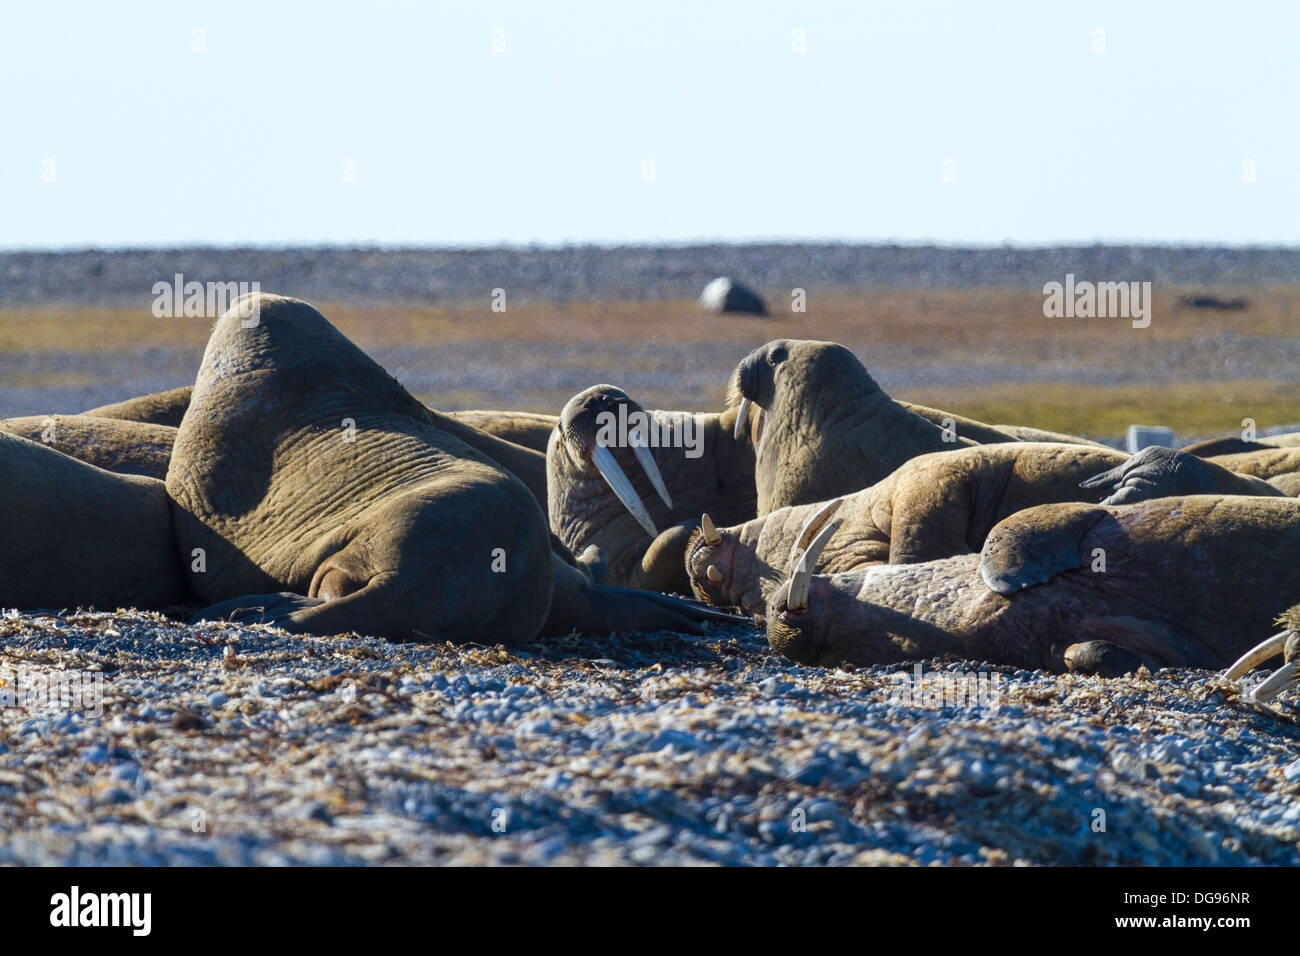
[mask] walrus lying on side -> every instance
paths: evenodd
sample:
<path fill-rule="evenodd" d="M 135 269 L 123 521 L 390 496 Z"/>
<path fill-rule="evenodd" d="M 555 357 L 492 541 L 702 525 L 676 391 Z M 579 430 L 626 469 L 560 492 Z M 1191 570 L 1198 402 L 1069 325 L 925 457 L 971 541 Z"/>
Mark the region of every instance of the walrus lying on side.
<path fill-rule="evenodd" d="M 754 458 L 749 436 L 736 434 L 734 410 L 718 415 L 644 409 L 616 386 L 596 385 L 574 396 L 565 406 L 547 452 L 550 529 L 583 560 L 602 568 L 606 583 L 663 591 L 690 592 L 681 558 L 698 514 L 705 509 L 718 514 L 721 520 L 741 521 L 755 514 Z"/>
<path fill-rule="evenodd" d="M 1037 504 L 1095 500 L 1095 495 L 1081 488 L 1080 481 L 1124 461 L 1127 456 L 1116 450 L 1061 443 L 1009 443 L 966 448 L 912 458 L 874 486 L 833 501 L 781 508 L 733 527 L 718 529 L 707 513 L 690 540 L 685 557 L 694 595 L 718 607 L 738 607 L 747 614 L 763 613 L 768 596 L 781 584 L 789 570 L 788 560 L 793 548 L 802 550 L 833 516 L 839 530 L 827 541 L 814 570 L 830 574 L 883 563 L 917 563 L 978 550 L 991 529 L 1005 517 Z"/>
<path fill-rule="evenodd" d="M 38 442 L 64 454 L 111 472 L 165 479 L 176 432 L 174 427 L 137 421 L 95 417 L 87 415 L 48 415 L 0 419 L 0 432 L 16 435 Z"/>
<path fill-rule="evenodd" d="M 1287 432 L 1270 436 L 1261 436 L 1249 441 L 1236 436 L 1228 436 L 1204 440 L 1183 447 L 1181 451 L 1201 457 L 1216 457 L 1226 455 L 1262 451 L 1277 448 L 1300 448 L 1300 432 Z"/>
<path fill-rule="evenodd" d="M 87 410 L 79 414 L 85 416 L 176 427 L 183 417 L 191 399 L 193 385 L 185 385 L 173 389 L 141 396 Z"/>
<path fill-rule="evenodd" d="M 162 480 L 113 474 L 21 437 L 0 432 L 0 479 L 8 504 L 0 529 L 0 607 L 23 609 L 93 607 L 110 610 L 122 607 L 159 608 L 186 603 L 188 593 L 173 539 L 171 506 Z"/>
<path fill-rule="evenodd" d="M 247 616 L 315 634 L 357 631 L 401 640 L 519 642 L 548 634 L 669 628 L 697 632 L 702 621 L 728 619 L 706 608 L 656 594 L 594 585 L 548 530 L 544 514 L 530 491 L 506 466 L 461 438 L 472 429 L 421 405 L 309 304 L 262 293 L 242 298 L 217 322 L 205 351 L 191 403 L 178 432 L 167 480 L 180 554 L 202 556 L 189 565 L 193 592 L 212 603 L 204 617 Z"/>
<path fill-rule="evenodd" d="M 1300 562 L 1278 558 L 1300 553 L 1300 500 L 1241 496 L 1189 496 L 1116 507 L 1075 503 L 1036 506 L 1004 519 L 989 534 L 981 552 L 912 565 L 881 566 L 826 576 L 811 573 L 832 530 L 829 524 L 795 560 L 792 576 L 768 601 L 767 630 L 770 646 L 795 662 L 826 665 L 887 663 L 946 654 L 997 664 L 1109 675 L 1146 667 L 1222 668 L 1269 634 L 1275 614 L 1300 599 Z"/>

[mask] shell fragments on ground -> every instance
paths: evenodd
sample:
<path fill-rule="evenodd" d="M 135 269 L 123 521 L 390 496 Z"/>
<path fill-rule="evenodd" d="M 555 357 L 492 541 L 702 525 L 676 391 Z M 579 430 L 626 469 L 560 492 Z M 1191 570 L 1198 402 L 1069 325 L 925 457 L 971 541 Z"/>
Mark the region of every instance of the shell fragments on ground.
<path fill-rule="evenodd" d="M 987 667 L 985 706 L 930 706 L 898 695 L 907 667 L 879 667 L 853 672 L 794 666 L 770 652 L 757 632 L 738 627 L 693 640 L 666 633 L 605 639 L 569 638 L 519 647 L 404 645 L 359 636 L 297 637 L 267 627 L 187 626 L 152 612 L 9 614 L 0 620 L 0 679 L 61 669 L 103 673 L 102 712 L 0 706 L 0 863 L 59 864 L 633 863 L 638 864 L 1300 864 L 1300 737 L 1292 705 L 1252 709 L 1212 673 L 1178 670 L 1107 681 Z M 937 679 L 978 668 L 967 661 L 922 663 L 929 692 Z"/>

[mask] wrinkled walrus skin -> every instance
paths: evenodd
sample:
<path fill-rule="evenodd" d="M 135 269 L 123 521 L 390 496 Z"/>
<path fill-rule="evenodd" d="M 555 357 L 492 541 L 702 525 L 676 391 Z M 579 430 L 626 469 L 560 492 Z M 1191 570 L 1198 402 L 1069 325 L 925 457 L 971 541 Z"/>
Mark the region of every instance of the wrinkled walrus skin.
<path fill-rule="evenodd" d="M 425 408 L 308 303 L 259 293 L 240 300 L 217 322 L 205 352 L 190 406 L 180 426 L 166 486 L 173 499 L 177 544 L 189 564 L 191 587 L 203 600 L 216 603 L 203 614 L 211 619 L 253 607 L 260 619 L 310 633 L 362 632 L 401 640 L 518 642 L 575 628 L 601 631 L 670 628 L 695 629 L 710 613 L 681 601 L 596 587 L 553 546 L 541 508 L 527 487 L 512 473 L 459 437 L 471 429 Z"/>
<path fill-rule="evenodd" d="M 828 665 L 889 663 L 949 654 L 987 663 L 1062 671 L 1098 658 L 1098 654 L 1066 654 L 1078 644 L 1109 643 L 1135 666 L 1221 668 L 1271 634 L 1275 615 L 1300 599 L 1300 562 L 1283 558 L 1300 552 L 1300 501 L 1238 496 L 1189 496 L 1122 506 L 1055 504 L 1027 509 L 1003 520 L 990 533 L 981 552 L 915 565 L 877 567 L 829 576 L 811 576 L 805 608 L 789 608 L 790 581 L 773 594 L 768 606 L 768 636 L 771 647 L 796 662 Z"/>
<path fill-rule="evenodd" d="M 1095 502 L 1097 495 L 1079 484 L 1102 469 L 1111 468 L 1127 460 L 1123 452 L 1075 444 L 1022 442 L 971 447 L 913 458 L 872 487 L 845 497 L 833 520 L 838 527 L 827 541 L 816 566 L 817 573 L 832 574 L 883 563 L 898 564 L 918 563 L 978 550 L 993 526 L 1009 515 L 1034 505 L 1072 501 Z M 699 532 L 691 537 L 685 560 L 695 595 L 718 607 L 738 607 L 747 614 L 763 613 L 768 597 L 787 576 L 792 546 L 806 522 L 824 506 L 824 502 L 779 509 L 734 527 L 718 528 L 719 543 L 711 546 Z"/>
<path fill-rule="evenodd" d="M 166 476 L 176 432 L 174 427 L 124 419 L 102 418 L 85 415 L 49 415 L 23 417 L 0 420 L 0 431 L 32 440 L 79 460 L 118 474 L 139 475 L 163 480 Z"/>
<path fill-rule="evenodd" d="M 472 411 L 444 413 L 447 418 L 466 427 L 456 431 L 458 437 L 497 460 L 528 485 L 541 504 L 545 505 L 545 446 L 558 417 L 524 412 L 476 410 Z M 150 433 L 141 428 L 137 433 L 124 428 L 122 436 L 138 435 L 138 453 L 127 452 L 127 439 L 106 431 L 103 442 L 116 446 L 103 452 L 97 451 L 94 440 L 77 445 L 80 451 L 67 450 L 73 456 L 115 471 L 165 477 L 167 462 L 162 460 L 161 472 L 157 472 L 157 453 L 165 442 L 174 439 L 174 431 Z M 82 419 L 91 417 L 164 426 L 178 426 L 192 398 L 193 386 L 185 386 L 85 411 L 75 418 Z M 0 427 L 31 438 L 27 419 L 11 419 L 24 424 L 13 429 Z M 98 461 L 97 457 L 120 463 L 118 468 Z"/>
<path fill-rule="evenodd" d="M 111 611 L 119 607 L 160 608 L 184 603 L 189 595 L 173 541 L 171 509 L 163 482 L 155 479 L 112 474 L 21 437 L 0 432 L 0 487 L 4 488 L 6 505 L 4 521 L 0 522 L 0 606 L 25 610 L 88 607 Z"/>
<path fill-rule="evenodd" d="M 564 544 L 601 568 L 606 584 L 689 594 L 690 586 L 682 561 L 684 550 L 703 510 L 727 522 L 740 521 L 755 515 L 754 457 L 749 435 L 734 436 L 735 410 L 719 414 L 645 410 L 615 385 L 596 385 L 575 395 L 565 406 L 548 451 L 548 510 L 551 528 Z M 648 449 L 673 502 L 671 508 L 660 499 L 640 463 L 628 447 L 611 446 L 608 450 L 633 487 L 659 533 L 653 539 L 611 489 L 592 460 L 603 414 L 619 417 L 644 412 L 661 434 L 681 435 L 688 426 L 698 445 L 693 450 L 667 443 Z"/>

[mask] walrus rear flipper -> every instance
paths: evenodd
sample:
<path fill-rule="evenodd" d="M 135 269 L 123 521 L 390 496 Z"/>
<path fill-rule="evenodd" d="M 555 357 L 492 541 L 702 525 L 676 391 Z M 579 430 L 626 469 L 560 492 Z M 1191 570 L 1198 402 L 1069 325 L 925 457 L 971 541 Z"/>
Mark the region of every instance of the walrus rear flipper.
<path fill-rule="evenodd" d="M 1010 594 L 1033 585 L 1045 582 L 1057 574 L 1082 567 L 1084 562 L 1080 554 L 1081 540 L 1095 525 L 1109 514 L 1103 507 L 1080 503 L 1060 503 L 1032 508 L 1008 517 L 993 528 L 987 538 L 981 554 L 980 573 L 985 585 L 999 594 Z"/>
<path fill-rule="evenodd" d="M 702 623 L 706 621 L 753 624 L 750 619 L 728 614 L 695 601 L 672 597 L 656 592 L 590 584 L 578 570 L 553 562 L 558 567 L 550 611 L 541 636 L 561 636 L 575 631 L 587 634 L 603 634 L 639 631 L 669 630 L 697 634 L 703 633 Z"/>

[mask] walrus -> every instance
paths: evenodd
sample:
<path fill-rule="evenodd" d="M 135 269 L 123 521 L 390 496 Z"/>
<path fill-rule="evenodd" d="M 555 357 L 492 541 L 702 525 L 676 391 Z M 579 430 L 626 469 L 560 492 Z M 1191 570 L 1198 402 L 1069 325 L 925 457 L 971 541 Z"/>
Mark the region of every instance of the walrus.
<path fill-rule="evenodd" d="M 596 385 L 577 394 L 565 404 L 548 449 L 548 509 L 551 529 L 563 543 L 599 570 L 607 583 L 654 590 L 690 593 L 682 556 L 700 511 L 712 511 L 722 520 L 739 522 L 755 514 L 754 453 L 749 434 L 737 434 L 734 409 L 720 414 L 645 410 L 622 390 L 612 385 Z"/>
<path fill-rule="evenodd" d="M 545 455 L 551 434 L 559 420 L 558 416 L 540 413 L 513 411 L 478 410 L 444 412 L 451 418 L 488 434 Z"/>
<path fill-rule="evenodd" d="M 114 473 L 139 475 L 165 480 L 176 432 L 174 427 L 127 419 L 102 418 L 85 415 L 54 415 L 30 416 L 0 420 L 0 432 L 17 435 L 46 445 L 54 450 Z"/>
<path fill-rule="evenodd" d="M 185 385 L 164 391 L 135 397 L 124 401 L 96 407 L 82 412 L 82 416 L 111 419 L 174 427 L 178 426 L 189 404 L 194 385 Z"/>
<path fill-rule="evenodd" d="M 978 550 L 991 530 L 1000 520 L 1027 507 L 1055 502 L 1094 501 L 1096 495 L 1082 488 L 1080 481 L 1126 460 L 1124 453 L 1112 449 L 1062 443 L 1011 443 L 971 447 L 912 458 L 874 486 L 830 502 L 785 507 L 732 527 L 718 528 L 707 513 L 686 546 L 686 565 L 695 596 L 718 607 L 738 607 L 747 614 L 763 613 L 768 596 L 781 584 L 789 570 L 787 560 L 793 549 L 803 549 L 833 516 L 838 530 L 825 544 L 815 570 L 829 575 L 877 564 L 917 563 Z"/>
<path fill-rule="evenodd" d="M 761 515 L 786 506 L 811 503 L 858 491 L 881 480 L 904 462 L 922 454 L 1018 440 L 978 422 L 945 413 L 946 428 L 905 407 L 887 396 L 851 351 L 835 343 L 777 339 L 751 352 L 736 368 L 729 391 L 728 406 L 738 406 L 738 427 L 744 427 L 750 407 L 756 406 L 764 411 L 756 439 L 757 514 Z"/>
<path fill-rule="evenodd" d="M 508 467 L 529 486 L 541 504 L 545 504 L 545 455 L 547 441 L 558 417 L 526 412 L 473 410 L 445 413 L 448 418 L 474 431 L 458 431 L 458 436 Z M 85 423 L 79 433 L 86 439 L 69 446 L 81 451 L 67 450 L 69 454 L 95 464 L 102 464 L 95 457 L 121 461 L 121 467 L 102 466 L 110 470 L 153 475 L 165 438 L 174 439 L 174 432 L 154 432 L 122 430 L 115 434 L 110 429 L 98 435 Z M 190 403 L 194 386 L 190 385 L 146 395 L 79 413 L 76 419 L 97 418 L 173 427 L 179 424 Z M 31 438 L 28 419 L 10 419 L 21 424 L 16 432 Z M 111 445 L 116 451 L 97 452 L 96 445 Z M 161 471 L 156 477 L 165 477 L 167 463 L 163 459 Z M 138 456 L 127 449 L 133 443 L 140 449 Z M 510 445 L 534 453 L 522 453 Z M 128 436 L 139 435 L 133 442 Z M 493 438 L 506 443 L 498 444 Z"/>
<path fill-rule="evenodd" d="M 1300 562 L 1277 559 L 1300 551 L 1300 500 L 1278 498 L 1202 495 L 1115 506 L 1068 503 L 1037 506 L 1004 518 L 989 534 L 980 552 L 918 564 L 878 566 L 832 575 L 813 575 L 819 551 L 833 533 L 834 521 L 823 528 L 803 552 L 792 556 L 793 573 L 767 602 L 767 634 L 771 647 L 796 663 L 864 666 L 950 654 L 987 663 L 1104 675 L 1160 667 L 1222 668 L 1271 632 L 1274 614 L 1300 599 Z"/>
<path fill-rule="evenodd" d="M 0 606 L 25 610 L 91 607 L 109 611 L 119 607 L 162 608 L 185 603 L 190 598 L 173 538 L 171 507 L 163 481 L 152 478 L 114 474 L 61 453 L 41 443 L 0 432 L 0 478 L 8 504 L 4 521 L 0 523 Z"/>
<path fill-rule="evenodd" d="M 423 406 L 311 306 L 299 300 L 261 293 L 241 297 L 216 324 L 205 351 L 191 403 L 180 425 L 166 484 L 172 499 L 177 547 L 188 562 L 191 589 L 207 603 L 204 619 L 252 616 L 292 630 L 322 634 L 355 631 L 402 640 L 516 643 L 558 633 L 669 629 L 699 632 L 704 621 L 730 619 L 696 604 L 656 594 L 594 585 L 551 533 L 535 496 L 504 462 L 461 438 L 475 430 Z"/>
<path fill-rule="evenodd" d="M 1234 435 L 1209 439 L 1187 445 L 1179 450 L 1201 457 L 1216 457 L 1224 455 L 1257 452 L 1277 448 L 1293 448 L 1300 447 L 1300 432 L 1288 432 L 1277 435 L 1257 437 L 1253 440 L 1247 440 Z"/>
<path fill-rule="evenodd" d="M 1288 473 L 1268 480 L 1230 470 L 1217 463 L 1223 459 L 1204 459 L 1183 451 L 1156 446 L 1150 446 L 1133 455 L 1117 466 L 1084 481 L 1081 486 L 1086 489 L 1105 487 L 1111 492 L 1100 503 L 1118 505 L 1160 498 L 1200 494 L 1249 495 L 1271 497 L 1291 497 Z M 1300 470 L 1300 454 L 1297 454 L 1296 467 Z"/>

